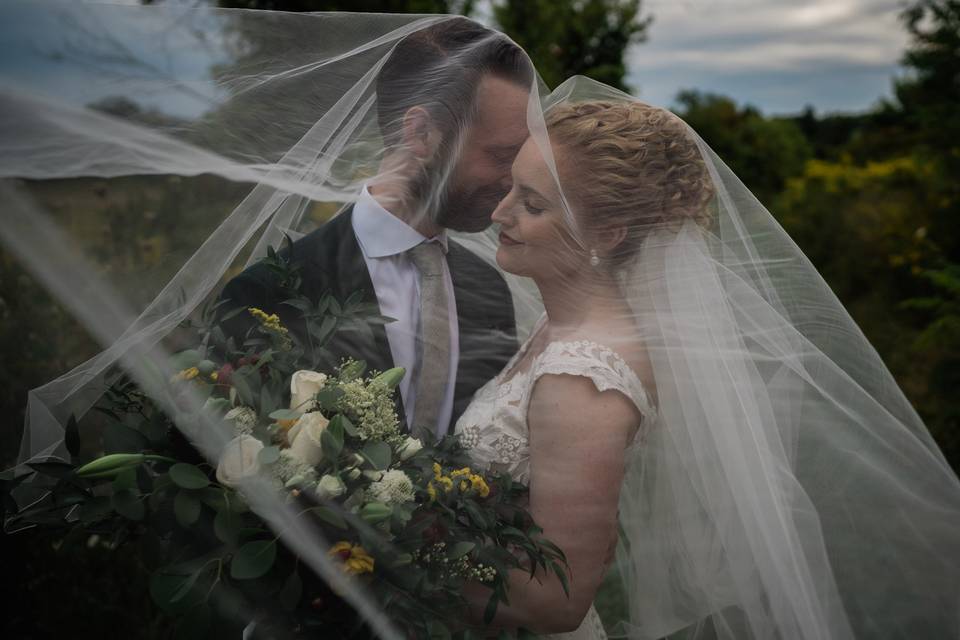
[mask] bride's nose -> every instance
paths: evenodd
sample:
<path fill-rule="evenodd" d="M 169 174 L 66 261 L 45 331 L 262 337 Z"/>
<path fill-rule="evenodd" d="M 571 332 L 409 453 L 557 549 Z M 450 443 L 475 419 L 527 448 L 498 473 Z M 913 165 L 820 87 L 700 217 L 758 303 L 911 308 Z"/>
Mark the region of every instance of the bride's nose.
<path fill-rule="evenodd" d="M 498 204 L 491 216 L 492 222 L 499 224 L 502 226 L 509 226 L 512 221 L 512 217 L 511 213 L 512 209 L 512 190 L 505 195 Z"/>

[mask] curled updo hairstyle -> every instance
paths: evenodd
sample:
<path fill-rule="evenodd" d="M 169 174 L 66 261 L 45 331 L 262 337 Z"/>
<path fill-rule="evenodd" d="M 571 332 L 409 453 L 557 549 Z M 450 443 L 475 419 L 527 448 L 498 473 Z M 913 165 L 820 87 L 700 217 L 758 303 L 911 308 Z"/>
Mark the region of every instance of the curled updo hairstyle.
<path fill-rule="evenodd" d="M 564 164 L 581 179 L 563 183 L 564 192 L 578 211 L 577 224 L 587 231 L 623 226 L 627 231 L 626 236 L 607 259 L 610 266 L 621 266 L 634 256 L 648 234 L 660 226 L 680 227 L 686 220 L 692 220 L 703 226 L 709 225 L 714 191 L 705 163 L 689 129 L 679 117 L 666 110 L 637 102 L 592 101 L 559 105 L 547 114 L 546 122 L 552 144 L 562 149 L 558 160 L 562 173 Z"/>

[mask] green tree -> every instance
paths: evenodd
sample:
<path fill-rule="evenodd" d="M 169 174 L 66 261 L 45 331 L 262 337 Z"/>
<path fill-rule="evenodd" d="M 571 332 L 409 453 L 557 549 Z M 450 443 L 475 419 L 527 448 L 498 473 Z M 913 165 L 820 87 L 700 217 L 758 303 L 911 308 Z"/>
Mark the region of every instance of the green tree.
<path fill-rule="evenodd" d="M 583 75 L 624 90 L 626 70 L 625 56 L 629 45 L 645 41 L 652 17 L 640 18 L 640 0 L 506 0 L 494 3 L 494 16 L 497 24 L 529 54 L 544 81 L 551 89 L 572 75 Z"/>
<path fill-rule="evenodd" d="M 805 164 L 812 154 L 809 143 L 796 123 L 788 118 L 766 118 L 755 108 L 748 105 L 740 107 L 731 98 L 715 94 L 688 90 L 679 93 L 676 98 L 677 112 L 734 171 L 751 191 L 767 206 L 785 186 L 788 178 L 802 174 Z"/>

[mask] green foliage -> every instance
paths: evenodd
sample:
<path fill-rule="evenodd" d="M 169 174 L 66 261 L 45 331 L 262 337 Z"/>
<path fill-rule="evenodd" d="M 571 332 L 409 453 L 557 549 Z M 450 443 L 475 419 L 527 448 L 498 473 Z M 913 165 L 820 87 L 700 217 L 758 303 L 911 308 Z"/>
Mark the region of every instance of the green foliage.
<path fill-rule="evenodd" d="M 57 531 L 69 537 L 97 532 L 111 535 L 115 546 L 130 545 L 145 537 L 153 539 L 149 591 L 157 607 L 177 620 L 178 636 L 209 627 L 222 628 L 257 611 L 289 635 L 299 636 L 312 628 L 345 629 L 360 622 L 332 588 L 318 579 L 246 503 L 249 474 L 257 474 L 277 491 L 277 500 L 295 502 L 302 527 L 314 532 L 313 544 L 325 544 L 334 566 L 356 576 L 410 637 L 455 637 L 466 602 L 460 593 L 468 580 L 490 587 L 489 613 L 508 598 L 508 575 L 516 569 L 553 574 L 566 586 L 566 564 L 562 551 L 545 539 L 524 508 L 527 490 L 506 475 L 474 473 L 455 436 L 424 446 L 400 433 L 393 396 L 404 371 L 367 372 L 364 362 L 347 360 L 334 372 L 302 371 L 328 341 L 294 337 L 275 315 L 256 309 L 245 310 L 254 321 L 240 339 L 223 329 L 224 308 L 217 302 L 201 314 L 197 341 L 170 358 L 171 367 L 143 390 L 119 371 L 98 406 L 110 422 L 106 431 L 120 449 L 79 465 L 52 459 L 29 463 L 50 489 L 40 499 L 18 508 L 11 494 L 27 475 L 13 470 L 0 475 L 6 530 Z M 284 302 L 301 311 L 308 335 L 332 316 L 334 330 L 348 330 L 345 322 L 382 321 L 377 309 L 353 295 L 342 302 L 326 297 L 321 310 L 301 293 L 299 274 L 285 254 L 270 249 L 264 263 L 290 298 Z M 192 428 L 218 428 L 236 437 L 220 454 L 216 474 L 192 446 Z M 217 609 L 221 600 L 240 601 L 246 613 Z M 246 442 L 255 447 L 244 452 L 239 447 Z M 189 397 L 205 402 L 200 409 Z M 255 467 L 247 453 L 258 456 Z"/>
<path fill-rule="evenodd" d="M 806 162 L 812 155 L 809 143 L 798 126 L 788 118 L 766 118 L 752 106 L 739 107 L 732 99 L 719 95 L 694 91 L 682 91 L 676 96 L 677 112 L 710 146 L 732 169 L 761 202 L 768 202 L 783 189 L 788 179 L 802 173 Z"/>
<path fill-rule="evenodd" d="M 631 44 L 644 42 L 652 17 L 640 18 L 641 0 L 586 0 L 582 1 L 526 0 L 502 0 L 494 3 L 494 16 L 497 24 L 529 54 L 536 68 L 549 88 L 553 88 L 573 75 L 583 75 L 627 91 L 625 54 Z"/>

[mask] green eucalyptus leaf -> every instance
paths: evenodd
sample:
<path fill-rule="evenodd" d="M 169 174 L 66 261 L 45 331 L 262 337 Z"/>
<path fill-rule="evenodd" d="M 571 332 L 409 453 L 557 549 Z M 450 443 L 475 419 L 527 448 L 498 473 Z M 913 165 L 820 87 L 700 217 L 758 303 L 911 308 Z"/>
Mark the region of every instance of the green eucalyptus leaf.
<path fill-rule="evenodd" d="M 386 442 L 370 442 L 362 449 L 361 454 L 376 470 L 384 470 L 388 469 L 391 462 L 392 449 Z"/>
<path fill-rule="evenodd" d="M 378 502 L 371 502 L 364 505 L 360 510 L 359 514 L 363 519 L 372 524 L 384 521 L 392 515 L 393 509 L 388 505 Z"/>
<path fill-rule="evenodd" d="M 113 508 L 120 514 L 128 519 L 136 521 L 143 520 L 145 509 L 143 502 L 131 490 L 123 490 L 113 494 L 111 499 Z"/>
<path fill-rule="evenodd" d="M 169 614 L 174 614 L 185 611 L 200 601 L 204 595 L 197 589 L 191 589 L 188 595 L 174 602 L 173 599 L 185 582 L 190 580 L 191 575 L 171 574 L 158 572 L 151 575 L 149 588 L 152 599 L 161 609 Z"/>
<path fill-rule="evenodd" d="M 301 597 L 303 588 L 302 581 L 298 574 L 295 570 L 286 580 L 278 596 L 279 603 L 286 611 L 293 611 L 297 606 Z"/>
<path fill-rule="evenodd" d="M 260 414 L 271 413 L 275 410 L 279 403 L 275 399 L 270 390 L 269 385 L 265 384 L 261 387 L 260 394 Z"/>
<path fill-rule="evenodd" d="M 321 450 L 325 458 L 335 462 L 341 451 L 343 446 L 343 434 L 342 429 L 333 431 L 329 427 L 323 430 L 320 435 L 321 446 Z"/>
<path fill-rule="evenodd" d="M 237 580 L 243 580 L 259 578 L 268 572 L 274 564 L 277 552 L 276 543 L 272 541 L 257 540 L 245 543 L 234 556 L 230 565 L 230 576 Z"/>
<path fill-rule="evenodd" d="M 200 516 L 202 504 L 198 498 L 188 490 L 180 490 L 176 495 L 174 502 L 174 511 L 177 521 L 182 527 L 186 528 L 194 524 Z"/>
<path fill-rule="evenodd" d="M 143 434 L 136 430 L 118 423 L 110 423 L 105 427 L 103 435 L 103 444 L 105 453 L 115 453 L 138 452 L 145 450 L 149 448 L 149 441 Z"/>
<path fill-rule="evenodd" d="M 347 522 L 336 512 L 328 507 L 320 506 L 311 508 L 311 512 L 328 524 L 340 529 L 347 530 L 348 528 Z"/>
<path fill-rule="evenodd" d="M 113 481 L 113 488 L 114 492 L 125 490 L 133 490 L 137 488 L 136 473 L 136 467 L 127 467 L 118 472 Z"/>
<path fill-rule="evenodd" d="M 561 583 L 563 589 L 565 594 L 569 597 L 569 587 L 568 578 L 566 573 L 563 569 L 558 563 L 552 561 L 549 563 L 550 567 L 558 578 Z"/>
<path fill-rule="evenodd" d="M 499 602 L 499 596 L 497 592 L 493 590 L 484 611 L 483 619 L 485 624 L 489 625 L 495 617 Z"/>
<path fill-rule="evenodd" d="M 260 464 L 267 465 L 275 463 L 280 458 L 280 446 L 267 446 L 260 450 L 257 457 Z"/>
<path fill-rule="evenodd" d="M 457 559 L 465 555 L 471 551 L 476 547 L 476 543 L 468 541 L 460 541 L 453 545 L 448 552 L 448 559 Z"/>
<path fill-rule="evenodd" d="M 320 408 L 326 410 L 331 410 L 335 408 L 340 398 L 344 395 L 344 391 L 340 388 L 336 386 L 326 386 L 319 391 L 316 395 L 316 401 Z"/>
<path fill-rule="evenodd" d="M 239 534 L 242 522 L 239 514 L 229 509 L 225 509 L 217 512 L 214 521 L 214 531 L 217 538 L 229 545 L 236 545 L 239 540 Z"/>
<path fill-rule="evenodd" d="M 203 571 L 204 567 L 202 567 L 186 578 L 173 594 L 170 599 L 170 603 L 173 604 L 181 600 L 188 595 Z"/>
<path fill-rule="evenodd" d="M 251 387 L 246 377 L 236 371 L 231 377 L 231 383 L 233 388 L 236 392 L 242 405 L 252 406 L 254 397 Z"/>
<path fill-rule="evenodd" d="M 198 365 L 203 358 L 202 354 L 198 351 L 194 349 L 188 349 L 174 355 L 171 359 L 171 368 L 181 371 Z"/>
<path fill-rule="evenodd" d="M 337 414 L 330 422 L 331 427 L 335 423 L 339 423 L 340 427 L 346 435 L 353 437 L 358 437 L 359 433 L 355 426 L 344 414 Z"/>
<path fill-rule="evenodd" d="M 201 489 L 209 486 L 209 479 L 199 468 L 194 465 L 186 463 L 175 463 L 169 470 L 169 474 L 174 483 L 182 488 L 189 489 Z"/>

